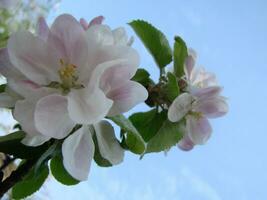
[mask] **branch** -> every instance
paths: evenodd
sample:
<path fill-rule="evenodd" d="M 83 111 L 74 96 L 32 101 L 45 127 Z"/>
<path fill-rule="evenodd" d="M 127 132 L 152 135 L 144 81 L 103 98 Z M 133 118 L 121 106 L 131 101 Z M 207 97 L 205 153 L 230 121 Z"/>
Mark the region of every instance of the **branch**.
<path fill-rule="evenodd" d="M 36 162 L 35 158 L 34 160 L 28 160 L 23 164 L 6 179 L 1 183 L 0 184 L 0 200 L 3 196 L 3 195 L 17 183 L 23 179 L 29 172 L 35 164 Z"/>
<path fill-rule="evenodd" d="M 14 157 L 10 157 L 9 155 L 5 155 L 6 157 L 6 158 L 3 163 L 4 164 L 0 167 L 0 171 L 4 170 L 7 166 L 8 168 L 8 165 L 12 163 L 16 158 Z"/>

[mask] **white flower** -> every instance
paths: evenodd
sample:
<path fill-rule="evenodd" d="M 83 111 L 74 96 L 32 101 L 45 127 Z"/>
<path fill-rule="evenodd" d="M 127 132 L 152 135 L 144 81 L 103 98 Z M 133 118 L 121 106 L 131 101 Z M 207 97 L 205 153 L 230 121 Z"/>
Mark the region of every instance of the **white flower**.
<path fill-rule="evenodd" d="M 49 30 L 45 21 L 41 18 L 38 25 L 38 37 L 26 31 L 20 31 L 12 35 L 8 42 L 8 56 L 0 55 L 0 65 L 0 72 L 8 78 L 8 88 L 12 88 L 18 96 L 15 102 L 14 116 L 28 134 L 23 143 L 35 146 L 41 144 L 51 138 L 62 139 L 66 138 L 62 147 L 64 166 L 73 177 L 80 180 L 86 180 L 91 160 L 94 154 L 94 146 L 87 125 L 92 125 L 95 130 L 101 154 L 113 164 L 117 164 L 122 160 L 123 152 L 115 138 L 113 129 L 105 122 L 101 122 L 104 117 L 116 115 L 127 111 L 137 104 L 144 101 L 147 97 L 147 90 L 138 83 L 130 80 L 134 75 L 139 64 L 139 57 L 136 51 L 126 44 L 128 40 L 124 29 L 120 28 L 113 31 L 107 26 L 92 22 L 88 29 L 84 30 L 83 26 L 71 16 L 66 14 L 58 17 Z M 80 129 L 68 136 L 76 124 L 85 125 Z"/>
<path fill-rule="evenodd" d="M 189 55 L 185 63 L 185 75 L 186 81 L 188 85 L 187 92 L 180 95 L 174 100 L 169 108 L 168 113 L 168 119 L 172 122 L 177 122 L 185 117 L 186 121 L 186 132 L 183 138 L 179 141 L 178 146 L 183 150 L 187 151 L 192 149 L 195 145 L 199 144 L 203 144 L 209 139 L 212 132 L 211 126 L 207 118 L 213 118 L 220 117 L 224 115 L 228 112 L 228 106 L 225 98 L 220 95 L 222 88 L 218 86 L 218 84 L 215 75 L 211 73 L 205 71 L 205 69 L 195 68 L 196 53 L 192 50 L 189 50 Z"/>

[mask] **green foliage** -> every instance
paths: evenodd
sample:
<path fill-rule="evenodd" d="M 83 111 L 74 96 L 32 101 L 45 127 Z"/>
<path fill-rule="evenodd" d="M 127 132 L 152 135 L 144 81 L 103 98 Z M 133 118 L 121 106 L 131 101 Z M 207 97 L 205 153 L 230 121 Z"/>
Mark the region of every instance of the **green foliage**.
<path fill-rule="evenodd" d="M 179 122 L 173 123 L 166 119 L 161 127 L 153 138 L 148 142 L 147 146 L 146 153 L 154 152 L 158 152 L 170 149 L 172 146 L 176 145 L 183 136 L 184 128 L 184 122 Z"/>
<path fill-rule="evenodd" d="M 175 37 L 174 50 L 174 72 L 177 77 L 182 77 L 184 74 L 184 67 L 185 59 L 186 59 L 188 55 L 187 48 L 186 44 L 181 37 L 177 36 Z"/>
<path fill-rule="evenodd" d="M 37 176 L 34 175 L 34 169 L 32 169 L 28 175 L 21 181 L 16 184 L 12 189 L 12 198 L 15 199 L 21 199 L 26 198 L 26 197 L 31 195 L 40 189 L 43 184 L 48 176 L 49 172 L 49 169 L 47 165 L 42 165 L 39 170 Z"/>
<path fill-rule="evenodd" d="M 142 20 L 135 20 L 129 23 L 129 25 L 130 25 L 141 40 L 145 46 L 151 54 L 155 60 L 159 68 L 163 68 L 172 61 L 172 51 L 170 47 L 169 43 L 166 37 L 163 33 L 147 22 Z"/>
<path fill-rule="evenodd" d="M 162 112 L 158 113 L 157 109 L 154 109 L 147 112 L 142 112 L 136 113 L 129 117 L 129 118 L 132 123 L 136 128 L 139 132 L 145 141 L 146 142 L 148 142 L 151 138 L 155 136 L 158 131 L 161 127 L 164 121 L 167 118 L 166 113 L 167 112 Z"/>
<path fill-rule="evenodd" d="M 6 84 L 2 84 L 1 86 L 0 84 L 0 93 L 1 93 L 5 92 Z"/>
<path fill-rule="evenodd" d="M 19 131 L 3 136 L 0 137 L 0 152 L 2 152 L 7 154 L 12 155 L 18 158 L 25 159 L 32 159 L 38 157 L 44 152 L 45 152 L 48 147 L 48 144 L 44 144 L 40 146 L 36 147 L 29 147 L 22 144 L 21 141 L 25 136 L 25 133 L 22 131 Z"/>
<path fill-rule="evenodd" d="M 75 185 L 79 183 L 79 181 L 75 179 L 68 173 L 64 167 L 63 163 L 63 159 L 61 154 L 59 154 L 57 155 L 51 159 L 50 166 L 51 172 L 55 179 L 59 182 L 65 185 L 71 186 L 69 185 Z"/>
<path fill-rule="evenodd" d="M 111 120 L 119 126 L 120 126 L 121 129 L 126 132 L 126 136 L 125 143 L 130 151 L 136 154 L 141 154 L 145 151 L 146 147 L 145 143 L 139 132 L 136 129 L 129 119 L 128 119 L 122 115 L 116 115 L 118 116 L 110 117 L 108 118 Z"/>
<path fill-rule="evenodd" d="M 94 133 L 93 139 L 95 146 L 94 160 L 96 163 L 98 165 L 102 167 L 111 167 L 112 165 L 107 159 L 103 158 L 100 152 L 96 136 Z"/>
<path fill-rule="evenodd" d="M 150 75 L 145 69 L 139 68 L 134 76 L 131 80 L 138 82 L 144 86 L 147 86 L 149 84 L 150 80 Z"/>
<path fill-rule="evenodd" d="M 59 146 L 59 143 L 55 142 L 40 156 L 40 157 L 37 162 L 35 166 L 35 170 L 34 168 L 36 174 L 38 173 L 39 169 L 43 164 L 48 162 L 53 156 L 54 155 L 58 152 L 56 151 L 58 146 Z"/>
<path fill-rule="evenodd" d="M 168 101 L 171 102 L 179 95 L 179 88 L 177 80 L 175 75 L 169 72 L 168 72 L 167 76 L 168 80 L 167 84 L 165 85 L 164 90 L 165 96 L 166 96 Z"/>

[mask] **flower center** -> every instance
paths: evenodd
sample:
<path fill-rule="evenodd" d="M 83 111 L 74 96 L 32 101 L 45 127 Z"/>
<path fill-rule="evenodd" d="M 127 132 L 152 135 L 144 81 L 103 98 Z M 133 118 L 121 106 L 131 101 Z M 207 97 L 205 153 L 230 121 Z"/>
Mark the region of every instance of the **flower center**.
<path fill-rule="evenodd" d="M 60 78 L 62 83 L 62 87 L 66 89 L 69 89 L 73 87 L 77 81 L 78 80 L 77 71 L 76 73 L 77 66 L 70 64 L 66 62 L 65 63 L 63 59 L 60 59 L 60 63 L 61 67 L 58 72 Z"/>
<path fill-rule="evenodd" d="M 58 70 L 58 74 L 60 78 L 60 82 L 54 81 L 47 85 L 47 87 L 59 89 L 61 89 L 63 94 L 67 94 L 69 93 L 71 89 L 80 89 L 85 87 L 83 85 L 78 83 L 78 78 L 79 78 L 77 74 L 77 67 L 76 65 L 65 62 L 63 59 L 60 59 L 60 69 Z"/>
<path fill-rule="evenodd" d="M 192 116 L 198 120 L 202 118 L 203 116 L 204 115 L 200 112 L 196 112 L 190 111 L 188 114 Z"/>

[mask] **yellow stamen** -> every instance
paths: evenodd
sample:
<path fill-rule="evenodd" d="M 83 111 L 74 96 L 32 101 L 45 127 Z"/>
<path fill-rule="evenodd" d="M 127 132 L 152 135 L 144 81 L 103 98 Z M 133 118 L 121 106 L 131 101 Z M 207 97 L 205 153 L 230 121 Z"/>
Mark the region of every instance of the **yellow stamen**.
<path fill-rule="evenodd" d="M 74 84 L 75 86 L 76 79 L 77 81 L 77 76 L 76 72 L 77 66 L 64 62 L 64 60 L 62 59 L 60 59 L 60 63 L 61 67 L 58 72 L 61 80 L 62 81 L 62 85 L 66 88 L 71 88 Z"/>
<path fill-rule="evenodd" d="M 202 118 L 203 116 L 204 115 L 200 112 L 194 112 L 192 111 L 188 113 L 190 115 L 196 118 L 197 120 Z"/>

